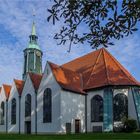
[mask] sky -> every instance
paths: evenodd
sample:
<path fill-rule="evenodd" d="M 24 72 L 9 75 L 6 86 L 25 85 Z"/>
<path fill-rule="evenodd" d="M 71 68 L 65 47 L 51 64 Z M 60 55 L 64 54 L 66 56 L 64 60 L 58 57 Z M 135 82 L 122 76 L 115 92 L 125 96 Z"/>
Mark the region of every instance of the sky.
<path fill-rule="evenodd" d="M 23 51 L 28 45 L 29 40 L 29 36 L 31 33 L 31 29 L 33 20 L 35 21 L 38 38 L 38 43 L 40 47 L 43 52 L 43 68 L 45 67 L 46 61 L 50 61 L 60 65 L 78 57 L 79 57 L 93 51 L 95 51 L 87 44 L 82 45 L 82 44 L 73 45 L 70 53 L 68 53 L 68 43 L 64 46 L 57 45 L 57 41 L 53 39 L 54 34 L 60 29 L 62 25 L 61 21 L 54 26 L 50 23 L 47 22 L 47 15 L 48 17 L 47 9 L 51 7 L 50 0 L 0 0 L 0 85 L 5 84 L 12 84 L 14 78 L 17 79 L 22 79 L 23 67 Z M 108 48 L 108 51 L 140 82 L 140 30 L 132 35 L 126 38 L 119 40 L 115 40 L 114 43 L 115 45 Z M 32 13 L 34 8 L 36 16 L 33 18 Z M 86 27 L 82 26 L 83 30 L 86 30 Z"/>

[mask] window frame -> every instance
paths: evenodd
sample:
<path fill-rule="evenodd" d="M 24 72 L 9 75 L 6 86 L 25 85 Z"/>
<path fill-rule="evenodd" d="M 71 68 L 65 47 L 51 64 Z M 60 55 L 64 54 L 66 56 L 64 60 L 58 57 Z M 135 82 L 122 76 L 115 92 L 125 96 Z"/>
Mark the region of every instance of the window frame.
<path fill-rule="evenodd" d="M 47 88 L 44 90 L 43 99 L 43 123 L 51 123 L 52 121 L 52 92 L 51 88 Z"/>
<path fill-rule="evenodd" d="M 121 122 L 121 120 L 123 117 L 127 117 L 128 119 L 128 97 L 123 93 L 117 93 L 113 98 L 113 118 L 114 122 Z M 118 106 L 119 107 L 115 106 L 115 103 L 116 105 L 115 100 L 117 103 L 118 99 L 119 98 L 121 99 L 121 100 L 119 100 Z M 123 105 L 119 103 L 122 101 L 122 98 L 123 97 L 123 101 L 126 103 L 122 106 Z M 122 118 L 121 115 L 122 113 L 123 113 Z M 121 109 L 119 112 L 118 110 L 120 109 Z M 124 112 L 121 112 L 121 111 L 122 110 Z M 116 109 L 118 111 L 116 112 Z M 116 116 L 118 116 L 118 120 L 117 117 Z M 115 114 L 117 113 L 118 112 L 118 114 Z M 121 96 L 119 97 L 117 96 Z M 117 97 L 117 101 L 116 99 Z"/>
<path fill-rule="evenodd" d="M 103 100 L 102 96 L 98 95 L 93 96 L 91 99 L 91 103 L 90 101 L 91 105 L 91 112 L 90 110 L 91 116 L 91 122 L 103 122 L 103 112 L 104 114 L 103 109 Z M 95 106 L 94 105 L 94 104 L 98 104 Z M 100 104 L 100 107 L 97 105 Z M 94 102 L 95 100 L 95 103 Z"/>
<path fill-rule="evenodd" d="M 5 123 L 4 119 L 5 121 L 5 103 L 6 102 L 2 101 L 0 107 L 1 110 L 0 115 L 0 125 L 4 125 Z"/>
<path fill-rule="evenodd" d="M 16 124 L 16 110 L 17 106 L 16 103 L 16 99 L 14 97 L 11 102 L 11 124 L 14 125 Z"/>
<path fill-rule="evenodd" d="M 25 97 L 25 119 L 27 117 L 31 117 L 32 107 L 32 98 L 31 94 L 28 93 Z"/>

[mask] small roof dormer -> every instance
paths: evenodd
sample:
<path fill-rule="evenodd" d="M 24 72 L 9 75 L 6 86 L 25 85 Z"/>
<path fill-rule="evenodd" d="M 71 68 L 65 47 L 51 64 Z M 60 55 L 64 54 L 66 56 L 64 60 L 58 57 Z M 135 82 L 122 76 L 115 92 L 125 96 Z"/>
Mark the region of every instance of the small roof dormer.
<path fill-rule="evenodd" d="M 6 99 L 8 100 L 10 93 L 11 89 L 11 85 L 3 84 L 3 88 L 5 92 Z"/>
<path fill-rule="evenodd" d="M 24 81 L 22 80 L 14 79 L 14 82 L 16 86 L 17 90 L 19 94 L 19 96 L 21 96 L 24 85 Z"/>
<path fill-rule="evenodd" d="M 33 84 L 35 90 L 37 91 L 40 85 L 42 77 L 42 74 L 29 73 L 29 76 Z"/>

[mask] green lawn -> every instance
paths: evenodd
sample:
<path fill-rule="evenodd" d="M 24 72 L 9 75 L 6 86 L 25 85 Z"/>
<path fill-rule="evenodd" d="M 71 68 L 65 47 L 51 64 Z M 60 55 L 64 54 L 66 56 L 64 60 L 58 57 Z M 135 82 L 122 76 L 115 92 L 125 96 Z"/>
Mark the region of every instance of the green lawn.
<path fill-rule="evenodd" d="M 0 140 L 140 140 L 140 133 L 93 133 L 89 134 L 79 134 L 63 135 L 36 135 L 38 136 L 34 135 L 24 135 L 8 134 L 0 134 Z"/>

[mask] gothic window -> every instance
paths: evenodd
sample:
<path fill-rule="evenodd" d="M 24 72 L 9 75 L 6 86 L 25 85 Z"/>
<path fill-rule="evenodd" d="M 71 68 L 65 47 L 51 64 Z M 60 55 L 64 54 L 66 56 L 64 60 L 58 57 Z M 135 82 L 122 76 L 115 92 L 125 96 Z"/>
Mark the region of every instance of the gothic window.
<path fill-rule="evenodd" d="M 11 108 L 11 124 L 16 124 L 16 99 L 14 98 L 12 99 Z"/>
<path fill-rule="evenodd" d="M 128 117 L 128 100 L 126 95 L 122 93 L 120 93 L 116 95 L 115 96 L 113 100 L 113 105 L 114 103 L 113 107 L 114 121 L 121 121 L 123 117 Z"/>
<path fill-rule="evenodd" d="M 31 115 L 31 95 L 29 94 L 27 94 L 25 98 L 25 117 L 30 117 Z"/>
<path fill-rule="evenodd" d="M 52 93 L 50 88 L 46 88 L 48 89 L 45 89 L 43 99 L 43 122 L 45 123 L 53 121 L 52 120 Z"/>
<path fill-rule="evenodd" d="M 101 96 L 97 95 L 95 95 L 91 100 L 91 121 L 94 122 L 102 122 L 103 120 L 103 100 Z"/>
<path fill-rule="evenodd" d="M 3 125 L 4 125 L 4 121 L 5 109 L 5 105 L 3 101 L 2 102 L 0 108 L 1 109 L 0 112 L 0 124 Z"/>

